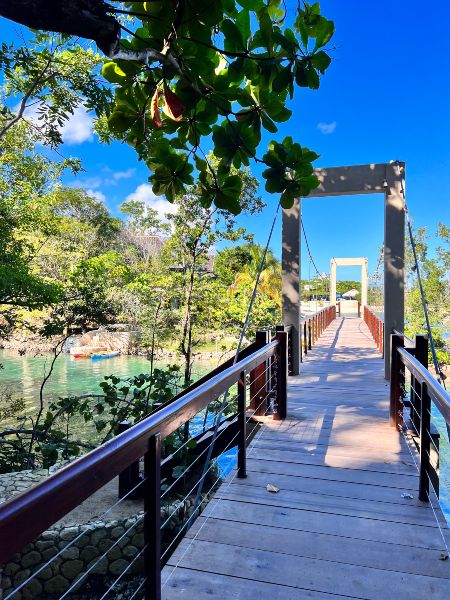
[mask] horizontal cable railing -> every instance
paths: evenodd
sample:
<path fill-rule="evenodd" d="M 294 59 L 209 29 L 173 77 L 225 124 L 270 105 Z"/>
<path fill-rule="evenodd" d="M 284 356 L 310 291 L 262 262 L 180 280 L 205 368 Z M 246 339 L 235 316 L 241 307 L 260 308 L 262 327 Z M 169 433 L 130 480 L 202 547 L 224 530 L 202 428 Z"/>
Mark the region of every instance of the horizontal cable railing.
<path fill-rule="evenodd" d="M 303 360 L 303 356 L 306 356 L 320 336 L 336 317 L 336 305 L 325 307 L 317 312 L 301 320 L 300 325 L 300 336 L 301 360 Z"/>
<path fill-rule="evenodd" d="M 414 340 L 397 332 L 391 335 L 391 371 L 390 394 L 390 423 L 404 433 L 409 432 L 418 450 L 419 458 L 418 462 L 419 474 L 419 499 L 425 501 L 430 500 L 430 485 L 432 486 L 437 497 L 439 497 L 439 433 L 432 425 L 432 405 L 439 412 L 448 427 L 450 426 L 450 396 L 428 369 L 428 341 L 425 335 L 415 335 Z M 409 420 L 405 420 L 405 408 L 409 407 L 410 411 Z"/>
<path fill-rule="evenodd" d="M 28 490 L 0 505 L 0 562 L 8 576 L 2 589 L 4 600 L 20 596 L 26 589 L 29 599 L 44 594 L 62 600 L 81 588 L 91 576 L 102 576 L 102 587 L 98 597 L 104 598 L 125 584 L 127 591 L 137 597 L 156 600 L 161 597 L 160 570 L 229 470 L 224 466 L 229 459 L 237 461 L 237 477 L 246 477 L 246 445 L 258 425 L 253 419 L 271 414 L 274 419 L 285 419 L 287 410 L 288 333 L 280 326 L 272 339 L 268 332 L 258 332 L 256 341 L 240 353 L 236 364 L 232 358 L 134 426 L 122 425 L 122 433 L 71 463 Z M 76 509 L 79 521 L 84 502 L 102 491 L 99 502 L 103 502 L 105 488 L 117 477 L 119 482 L 119 499 L 97 511 L 95 520 L 64 529 L 64 535 L 53 545 L 48 541 L 55 538 L 55 528 Z M 125 510 L 128 518 L 111 533 L 95 537 L 97 524 Z M 30 564 L 21 571 L 22 554 Z M 173 447 L 174 435 L 182 442 Z M 230 456 L 232 448 L 237 448 L 236 455 Z"/>
<path fill-rule="evenodd" d="M 371 334 L 375 342 L 380 353 L 384 358 L 384 322 L 383 318 L 379 316 L 371 309 L 367 306 L 364 306 L 363 317 L 364 321 L 368 327 Z"/>

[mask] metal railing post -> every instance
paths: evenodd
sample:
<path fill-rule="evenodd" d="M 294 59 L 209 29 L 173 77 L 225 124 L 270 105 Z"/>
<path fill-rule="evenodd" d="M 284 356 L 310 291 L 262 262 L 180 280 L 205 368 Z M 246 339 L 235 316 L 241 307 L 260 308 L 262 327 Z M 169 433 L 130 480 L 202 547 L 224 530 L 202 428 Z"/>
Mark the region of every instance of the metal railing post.
<path fill-rule="evenodd" d="M 238 438 L 238 451 L 237 478 L 246 478 L 246 409 L 246 375 L 245 371 L 242 371 L 238 383 L 238 431 L 239 429 Z"/>
<path fill-rule="evenodd" d="M 284 331 L 278 331 L 277 334 L 278 345 L 277 352 L 277 379 L 276 400 L 276 404 L 273 416 L 273 420 L 284 420 L 287 415 L 287 333 Z"/>
<path fill-rule="evenodd" d="M 131 464 L 118 475 L 118 496 L 120 499 L 128 494 L 128 498 L 133 499 L 141 496 L 142 491 L 140 485 L 133 493 L 128 493 L 136 487 L 140 479 L 139 466 L 139 461 L 136 461 Z M 121 434 L 131 428 L 131 424 L 127 421 L 121 421 L 118 426 L 118 434 Z"/>
<path fill-rule="evenodd" d="M 419 490 L 419 500 L 424 501 L 429 501 L 429 484 L 430 462 L 431 440 L 431 435 L 430 431 L 431 427 L 431 399 L 428 393 L 428 389 L 425 382 L 421 384 L 421 400 L 420 423 L 420 467 Z"/>
<path fill-rule="evenodd" d="M 306 320 L 303 325 L 304 334 L 303 336 L 304 348 L 304 352 L 305 356 L 307 355 L 308 351 L 308 338 L 307 325 Z"/>
<path fill-rule="evenodd" d="M 311 321 L 308 321 L 308 350 L 311 350 L 312 348 L 312 332 Z"/>
<path fill-rule="evenodd" d="M 144 457 L 144 566 L 145 586 L 145 600 L 161 600 L 161 477 L 161 437 L 158 433 L 150 437 L 148 449 Z"/>
<path fill-rule="evenodd" d="M 411 394 L 410 398 L 411 402 L 411 420 L 418 434 L 421 427 L 420 421 L 421 409 L 421 395 L 422 391 L 420 382 L 416 381 L 413 375 L 411 373 Z M 414 356 L 425 368 L 428 368 L 428 338 L 424 335 L 415 335 L 414 338 L 415 347 Z"/>
<path fill-rule="evenodd" d="M 403 424 L 401 416 L 403 407 L 402 396 L 402 385 L 404 381 L 404 366 L 398 354 L 397 349 L 400 347 L 404 347 L 404 337 L 396 334 L 391 334 L 390 338 L 391 342 L 391 353 L 390 398 L 390 424 L 398 428 L 398 426 Z"/>

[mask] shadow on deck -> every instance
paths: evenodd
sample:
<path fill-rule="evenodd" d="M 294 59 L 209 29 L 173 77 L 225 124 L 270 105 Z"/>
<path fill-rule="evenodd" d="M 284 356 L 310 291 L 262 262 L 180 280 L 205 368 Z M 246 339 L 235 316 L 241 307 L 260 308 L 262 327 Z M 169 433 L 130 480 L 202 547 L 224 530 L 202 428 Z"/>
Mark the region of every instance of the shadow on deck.
<path fill-rule="evenodd" d="M 162 597 L 166 600 L 219 598 L 287 600 L 296 599 L 331 600 L 345 597 L 375 600 L 395 598 L 399 600 L 448 599 L 450 587 L 450 561 L 439 560 L 445 546 L 436 518 L 443 524 L 443 516 L 435 501 L 436 517 L 431 506 L 417 500 L 418 479 L 415 450 L 389 423 L 389 389 L 384 377 L 383 362 L 363 320 L 342 318 L 334 321 L 326 330 L 302 365 L 301 375 L 289 378 L 288 417 L 285 421 L 267 421 L 247 450 L 247 479 L 237 479 L 234 471 L 222 485 L 170 559 L 162 574 Z M 279 487 L 278 493 L 267 492 L 267 483 Z"/>

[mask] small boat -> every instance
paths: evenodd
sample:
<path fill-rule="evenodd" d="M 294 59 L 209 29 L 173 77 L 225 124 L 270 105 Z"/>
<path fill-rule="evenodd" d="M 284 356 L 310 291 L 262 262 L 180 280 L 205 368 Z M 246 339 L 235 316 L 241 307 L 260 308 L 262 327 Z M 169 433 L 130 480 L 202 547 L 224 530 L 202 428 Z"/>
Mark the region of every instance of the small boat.
<path fill-rule="evenodd" d="M 77 353 L 72 353 L 71 356 L 73 356 L 75 358 L 90 358 L 92 355 L 90 353 L 76 352 Z"/>
<path fill-rule="evenodd" d="M 106 352 L 102 352 L 94 354 L 91 355 L 91 359 L 94 360 L 105 359 L 114 357 L 119 355 L 121 351 L 116 351 Z"/>

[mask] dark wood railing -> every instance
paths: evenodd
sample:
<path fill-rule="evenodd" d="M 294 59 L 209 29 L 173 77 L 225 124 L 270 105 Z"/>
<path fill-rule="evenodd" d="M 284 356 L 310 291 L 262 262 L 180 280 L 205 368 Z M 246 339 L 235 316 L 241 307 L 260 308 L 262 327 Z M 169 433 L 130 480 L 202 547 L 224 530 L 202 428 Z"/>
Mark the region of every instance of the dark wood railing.
<path fill-rule="evenodd" d="M 425 335 L 416 335 L 413 340 L 402 333 L 396 332 L 390 336 L 391 352 L 390 409 L 390 423 L 401 431 L 406 428 L 410 430 L 419 452 L 419 499 L 423 501 L 429 501 L 430 482 L 439 497 L 439 436 L 432 426 L 431 418 L 432 404 L 439 412 L 449 428 L 450 424 L 450 396 L 437 380 L 428 372 L 428 341 Z M 410 408 L 410 421 L 405 422 L 405 406 Z M 407 372 L 411 375 L 408 382 Z"/>
<path fill-rule="evenodd" d="M 246 427 L 251 414 L 273 413 L 273 419 L 284 419 L 286 415 L 288 352 L 288 333 L 279 327 L 272 341 L 260 332 L 255 342 L 243 351 L 235 364 L 229 360 L 141 421 L 21 494 L 0 505 L 0 564 L 6 563 L 12 556 L 109 482 L 143 457 L 144 461 L 144 478 L 142 483 L 144 504 L 144 548 L 145 598 L 155 600 L 161 597 L 160 575 L 161 561 L 161 447 L 162 441 L 220 398 L 233 386 L 237 386 L 237 413 L 235 418 L 227 420 L 226 442 L 220 441 L 221 452 L 237 445 L 237 477 L 246 477 Z M 218 439 L 217 431 L 210 431 L 210 438 Z M 247 403 L 247 387 L 251 392 Z"/>
<path fill-rule="evenodd" d="M 363 317 L 364 321 L 368 327 L 380 353 L 384 358 L 384 322 L 383 318 L 379 317 L 374 311 L 367 306 L 364 306 L 364 312 Z"/>
<path fill-rule="evenodd" d="M 300 337 L 301 359 L 302 361 L 304 356 L 306 356 L 320 336 L 321 336 L 324 331 L 336 317 L 336 306 L 328 306 L 309 316 L 300 322 Z"/>

